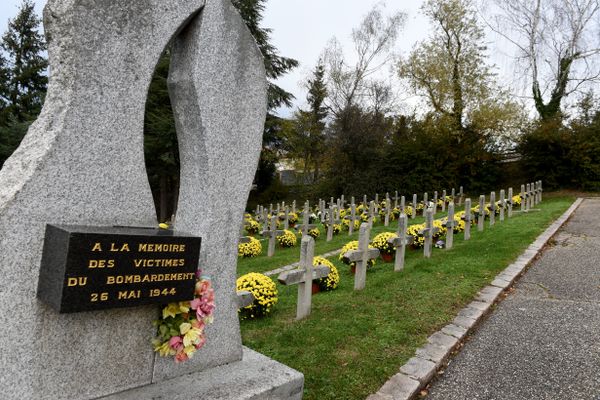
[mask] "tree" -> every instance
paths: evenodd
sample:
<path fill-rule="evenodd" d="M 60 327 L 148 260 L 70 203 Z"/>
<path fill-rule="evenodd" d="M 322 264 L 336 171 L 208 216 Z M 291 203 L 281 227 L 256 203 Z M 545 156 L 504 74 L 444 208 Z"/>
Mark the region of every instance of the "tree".
<path fill-rule="evenodd" d="M 294 116 L 293 127 L 285 139 L 284 147 L 288 157 L 298 161 L 299 167 L 303 168 L 303 182 L 316 182 L 319 178 L 321 166 L 321 161 L 324 150 L 326 119 L 328 115 L 328 111 L 324 104 L 327 97 L 327 90 L 325 80 L 325 67 L 320 59 L 306 85 L 308 90 L 307 101 L 309 105 L 309 110 L 298 110 Z"/>
<path fill-rule="evenodd" d="M 478 106 L 482 100 L 489 97 L 493 84 L 492 79 L 493 75 L 487 63 L 486 48 L 484 44 L 484 33 L 476 18 L 476 14 L 469 0 L 428 0 L 421 9 L 433 24 L 433 35 L 426 41 L 417 44 L 411 52 L 407 60 L 400 63 L 399 72 L 401 77 L 406 79 L 414 93 L 424 97 L 432 110 L 450 120 L 457 132 L 463 130 L 467 121 L 467 113 Z"/>
<path fill-rule="evenodd" d="M 16 17 L 9 21 L 8 28 L 2 38 L 0 45 L 0 106 L 0 168 L 19 145 L 29 126 L 41 111 L 47 86 L 47 78 L 46 74 L 47 60 L 43 57 L 46 46 L 43 38 L 39 31 L 41 20 L 36 16 L 32 1 L 24 0 Z"/>
<path fill-rule="evenodd" d="M 392 60 L 391 51 L 406 20 L 406 14 L 398 11 L 386 19 L 380 6 L 376 5 L 364 18 L 358 28 L 353 29 L 352 36 L 357 62 L 353 65 L 349 65 L 337 39 L 333 38 L 325 50 L 325 60 L 328 71 L 328 106 L 332 113 L 337 116 L 351 107 L 358 105 L 362 107 L 368 107 L 368 103 L 371 98 L 373 83 L 372 76 Z"/>
<path fill-rule="evenodd" d="M 518 52 L 517 59 L 531 86 L 533 102 L 541 120 L 550 120 L 562 116 L 561 105 L 568 96 L 589 84 L 600 81 L 600 69 L 597 64 L 600 51 L 598 31 L 600 27 L 600 0 L 494 0 L 494 4 L 501 12 L 495 15 L 490 23 L 491 27 L 515 46 Z"/>
<path fill-rule="evenodd" d="M 23 0 L 18 14 L 14 19 L 9 21 L 7 32 L 3 36 L 0 46 L 7 57 L 0 61 L 0 76 L 3 80 L 4 86 L 0 91 L 2 111 L 0 121 L 5 123 L 10 119 L 9 115 L 14 116 L 18 122 L 22 122 L 35 119 L 41 110 L 47 86 L 48 79 L 45 73 L 48 63 L 44 56 L 46 45 L 42 35 L 39 31 L 41 20 L 35 13 L 34 4 L 31 0 Z"/>

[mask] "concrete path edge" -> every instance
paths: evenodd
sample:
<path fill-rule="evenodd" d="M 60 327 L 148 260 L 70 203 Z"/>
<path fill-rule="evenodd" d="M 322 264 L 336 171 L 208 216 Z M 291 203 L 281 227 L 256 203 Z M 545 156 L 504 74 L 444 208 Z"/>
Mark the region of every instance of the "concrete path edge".
<path fill-rule="evenodd" d="M 504 270 L 497 275 L 490 285 L 483 288 L 471 303 L 461 310 L 453 321 L 427 339 L 427 344 L 416 350 L 416 355 L 400 368 L 399 372 L 393 376 L 374 394 L 368 396 L 367 400 L 408 400 L 412 399 L 433 380 L 437 372 L 458 346 L 463 338 L 469 334 L 485 316 L 493 305 L 498 301 L 503 292 L 515 282 L 555 234 L 567 221 L 584 200 L 579 198 L 556 220 L 511 264 Z"/>

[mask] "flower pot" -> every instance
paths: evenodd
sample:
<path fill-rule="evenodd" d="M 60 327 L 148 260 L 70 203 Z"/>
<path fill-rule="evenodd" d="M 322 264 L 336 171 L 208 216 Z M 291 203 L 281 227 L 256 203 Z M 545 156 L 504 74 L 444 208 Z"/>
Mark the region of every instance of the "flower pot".
<path fill-rule="evenodd" d="M 313 282 L 312 285 L 312 294 L 315 294 L 321 292 L 320 287 L 318 283 Z"/>
<path fill-rule="evenodd" d="M 394 255 L 391 253 L 381 253 L 380 255 L 383 261 L 387 263 L 389 263 L 393 261 Z"/>

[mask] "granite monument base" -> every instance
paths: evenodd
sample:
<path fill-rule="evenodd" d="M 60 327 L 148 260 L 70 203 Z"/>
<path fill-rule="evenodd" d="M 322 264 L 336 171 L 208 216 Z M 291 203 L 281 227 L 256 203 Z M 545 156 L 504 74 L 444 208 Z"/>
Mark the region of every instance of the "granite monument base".
<path fill-rule="evenodd" d="M 220 366 L 197 373 L 189 374 L 172 379 L 129 390 L 101 398 L 103 400 L 140 400 L 144 399 L 161 400 L 302 400 L 304 380 L 303 374 L 250 349 L 243 347 L 243 359 L 237 362 Z"/>

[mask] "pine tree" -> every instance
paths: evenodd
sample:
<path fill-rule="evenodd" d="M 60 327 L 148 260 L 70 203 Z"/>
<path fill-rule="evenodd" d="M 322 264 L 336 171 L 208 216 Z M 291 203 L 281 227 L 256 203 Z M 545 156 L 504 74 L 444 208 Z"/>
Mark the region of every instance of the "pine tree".
<path fill-rule="evenodd" d="M 19 145 L 29 126 L 41 111 L 47 86 L 48 79 L 46 75 L 47 61 L 44 55 L 46 48 L 45 41 L 39 32 L 41 20 L 35 13 L 33 1 L 29 0 L 24 0 L 16 17 L 9 21 L 8 27 L 0 43 L 0 104 L 0 168 Z"/>
<path fill-rule="evenodd" d="M 18 15 L 14 19 L 9 21 L 7 32 L 3 35 L 0 47 L 4 52 L 6 58 L 0 62 L 0 78 L 3 78 L 4 86 L 1 91 L 3 110 L 3 122 L 7 123 L 10 118 L 7 114 L 11 115 L 19 122 L 29 121 L 36 118 L 42 107 L 47 86 L 48 80 L 45 72 L 49 63 L 44 56 L 46 46 L 43 36 L 39 31 L 41 20 L 35 13 L 33 0 L 23 0 Z"/>

